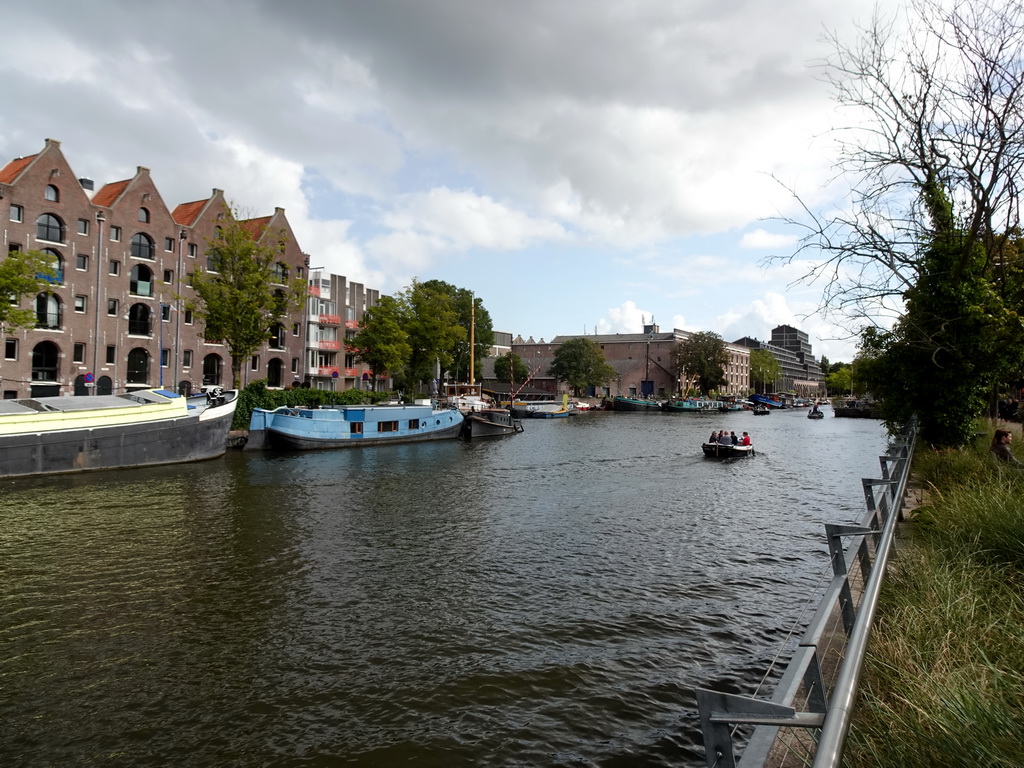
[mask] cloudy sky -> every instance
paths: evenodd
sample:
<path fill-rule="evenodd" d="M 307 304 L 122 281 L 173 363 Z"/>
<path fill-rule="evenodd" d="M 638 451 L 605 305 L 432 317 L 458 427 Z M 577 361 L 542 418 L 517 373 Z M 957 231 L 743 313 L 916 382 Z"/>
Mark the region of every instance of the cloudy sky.
<path fill-rule="evenodd" d="M 55 0 L 4 4 L 5 52 L 0 63 L 0 163 L 40 151 L 46 138 L 58 139 L 76 174 L 103 183 L 131 177 L 139 164 L 149 168 L 168 205 L 207 197 L 216 186 L 246 215 L 265 215 L 282 206 L 312 263 L 389 293 L 434 277 L 476 292 L 490 312 L 496 329 L 537 339 L 586 332 L 637 332 L 651 317 L 663 329 L 711 330 L 730 340 L 746 335 L 765 339 L 779 322 L 808 331 L 816 354 L 850 361 L 855 349 L 814 312 L 821 288 L 792 286 L 807 264 L 763 267 L 765 256 L 793 254 L 795 235 L 776 219 L 795 210 L 782 180 L 816 208 L 835 202 L 824 192 L 835 150 L 829 132 L 839 118 L 814 63 L 829 53 L 825 31 L 851 40 L 855 24 L 868 22 L 874 3 L 866 0 L 657 0 L 201 0 L 141 3 L 130 0 Z"/>

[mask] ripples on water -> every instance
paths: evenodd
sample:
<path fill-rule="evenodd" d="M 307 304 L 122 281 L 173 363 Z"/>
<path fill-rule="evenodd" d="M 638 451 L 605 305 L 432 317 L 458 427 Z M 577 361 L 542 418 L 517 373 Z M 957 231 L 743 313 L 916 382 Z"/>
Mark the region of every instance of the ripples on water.
<path fill-rule="evenodd" d="M 586 414 L 569 420 L 527 421 L 525 434 L 497 442 L 443 443 L 286 455 L 232 453 L 221 460 L 194 465 L 2 483 L 0 502 L 0 758 L 4 765 L 233 766 L 661 766 L 704 765 L 692 690 L 696 685 L 752 694 L 829 567 L 822 523 L 856 521 L 863 507 L 860 477 L 877 477 L 886 440 L 878 422 L 829 418 L 815 423 L 796 411 L 770 415 Z M 751 430 L 759 456 L 722 463 L 704 459 L 698 445 L 712 428 Z"/>

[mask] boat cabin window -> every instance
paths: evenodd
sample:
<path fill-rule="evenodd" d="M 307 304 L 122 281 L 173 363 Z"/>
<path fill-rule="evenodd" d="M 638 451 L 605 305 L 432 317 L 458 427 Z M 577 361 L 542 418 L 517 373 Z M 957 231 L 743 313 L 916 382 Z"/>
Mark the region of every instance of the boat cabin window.
<path fill-rule="evenodd" d="M 352 422 L 350 425 L 350 434 L 363 434 L 363 422 Z"/>
<path fill-rule="evenodd" d="M 418 430 L 420 427 L 420 419 L 410 419 L 409 424 L 409 430 Z"/>
<path fill-rule="evenodd" d="M 388 421 L 386 422 L 380 422 L 378 425 L 378 433 L 384 433 L 397 432 L 399 429 L 399 421 Z"/>

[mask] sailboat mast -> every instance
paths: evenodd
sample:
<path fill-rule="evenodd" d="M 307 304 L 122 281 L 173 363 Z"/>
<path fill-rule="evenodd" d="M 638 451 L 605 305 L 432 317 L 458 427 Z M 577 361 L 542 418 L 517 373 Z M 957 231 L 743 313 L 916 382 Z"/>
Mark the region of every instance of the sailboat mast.
<path fill-rule="evenodd" d="M 469 384 L 474 385 L 475 363 L 474 355 L 475 345 L 475 297 L 471 293 L 471 316 L 470 339 L 470 354 L 469 377 Z"/>

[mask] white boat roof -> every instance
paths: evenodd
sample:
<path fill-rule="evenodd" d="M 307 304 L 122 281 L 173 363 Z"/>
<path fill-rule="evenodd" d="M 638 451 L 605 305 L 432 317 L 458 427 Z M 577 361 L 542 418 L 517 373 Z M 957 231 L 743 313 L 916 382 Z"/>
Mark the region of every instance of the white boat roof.
<path fill-rule="evenodd" d="M 149 391 L 138 391 L 121 395 L 76 396 L 58 397 L 32 398 L 13 400 L 0 400 L 0 415 L 46 412 L 78 412 L 92 410 L 118 408 L 133 408 L 152 403 L 160 403 L 167 402 L 167 398 L 156 395 Z M 178 397 L 175 393 L 167 392 L 168 397 Z"/>

